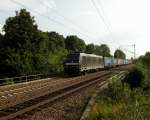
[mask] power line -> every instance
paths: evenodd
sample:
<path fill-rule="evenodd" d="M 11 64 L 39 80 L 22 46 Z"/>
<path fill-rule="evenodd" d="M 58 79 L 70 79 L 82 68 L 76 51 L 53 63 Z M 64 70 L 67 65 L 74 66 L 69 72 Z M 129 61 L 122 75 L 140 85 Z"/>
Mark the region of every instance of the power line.
<path fill-rule="evenodd" d="M 110 27 L 109 27 L 111 31 L 112 25 L 111 27 L 110 21 L 108 18 L 108 17 L 105 13 L 105 11 L 102 3 L 101 0 L 98 0 L 100 7 L 101 10 L 104 16 L 104 18 L 106 18 L 108 22 L 108 24 Z"/>
<path fill-rule="evenodd" d="M 133 51 L 129 50 L 128 49 L 123 47 L 124 46 L 122 45 L 118 48 L 121 49 L 122 49 L 132 54 L 133 56 L 134 54 L 134 59 L 136 59 L 136 53 L 135 44 L 131 45 L 124 45 L 125 46 L 133 47 L 135 49 Z"/>
<path fill-rule="evenodd" d="M 134 54 L 134 58 L 136 59 L 136 50 L 135 46 L 137 45 L 134 44 L 132 45 L 122 45 L 123 46 L 130 46 L 134 48 L 134 52 L 131 51 L 126 48 L 124 48 L 124 50 L 132 54 Z M 105 14 L 105 13 L 101 0 L 98 0 L 100 7 L 100 8 L 103 13 L 103 16 L 104 14 L 106 19 L 107 17 L 108 23 L 110 27 L 109 27 L 111 31 L 111 27 L 112 28 L 108 18 Z M 120 46 L 121 48 L 121 44 Z"/>
<path fill-rule="evenodd" d="M 103 14 L 106 16 L 101 2 L 102 1 L 98 0 L 99 2 L 100 8 L 101 10 L 101 11 L 99 9 L 98 8 L 95 2 L 93 1 L 95 0 L 91 0 L 93 5 L 95 8 L 99 16 L 102 20 L 102 21 L 105 25 L 107 29 L 111 36 L 112 36 L 112 33 L 110 25 L 111 26 L 110 22 L 109 24 L 106 23 L 105 18 L 105 17 L 103 17 L 102 13 L 101 13 L 102 10 Z M 124 49 L 124 50 L 129 52 L 133 54 L 134 54 L 134 59 L 135 57 L 135 49 L 134 47 L 134 52 L 131 51 L 127 49 Z M 116 45 L 120 45 L 117 41 L 112 38 L 114 37 L 111 37 L 115 44 Z"/>
<path fill-rule="evenodd" d="M 98 0 L 100 6 L 100 8 L 104 16 L 105 15 L 105 18 L 102 16 L 101 12 L 99 11 L 100 14 L 100 13 L 104 22 L 105 22 L 105 18 L 107 18 L 108 19 L 108 17 L 105 15 L 105 12 L 102 4 L 102 5 L 101 0 Z M 134 54 L 134 58 L 136 58 L 136 49 L 135 49 L 135 44 L 132 45 L 126 45 L 126 46 L 131 46 L 134 47 L 134 52 L 133 52 L 127 49 L 127 48 L 124 48 L 125 51 L 129 52 L 129 53 Z M 111 32 L 111 25 L 110 22 L 107 23 L 109 24 L 108 28 L 110 28 L 108 29 L 110 31 L 110 33 L 113 33 Z M 121 46 L 125 46 L 125 45 L 120 45 L 120 47 L 119 48 L 121 48 Z M 93 2 L 95 1 L 93 0 Z M 96 3 L 95 6 L 96 6 Z M 98 9 L 98 8 L 97 8 Z M 109 21 L 109 20 L 108 20 Z M 106 26 L 107 27 L 107 26 Z"/>
<path fill-rule="evenodd" d="M 100 18 L 106 27 L 107 31 L 110 33 L 111 37 L 111 38 L 116 44 L 113 45 L 117 45 L 118 43 L 118 42 L 114 40 L 112 36 L 112 32 L 109 26 L 106 22 L 104 17 L 103 16 L 101 12 L 98 8 L 94 0 L 91 0 L 91 1 L 97 12 Z M 102 9 L 101 6 L 100 8 Z M 104 11 L 103 9 L 102 11 Z"/>
<path fill-rule="evenodd" d="M 74 23 L 71 19 L 67 18 L 63 15 L 57 10 L 55 10 L 53 9 L 54 12 L 60 16 L 65 20 L 70 23 L 77 28 L 79 29 L 77 30 L 81 30 L 81 27 Z M 49 9 L 52 9 L 46 4 L 44 4 L 42 0 L 39 0 L 39 2 Z M 83 33 L 87 33 L 85 34 L 89 33 L 89 31 L 84 29 L 83 31 L 83 29 L 82 27 Z M 90 38 L 91 38 L 91 37 L 90 36 Z M 92 39 L 93 39 L 93 38 L 92 37 Z"/>
<path fill-rule="evenodd" d="M 9 0 L 12 2 L 16 4 L 29 10 L 32 11 L 37 14 L 48 19 L 49 20 L 60 25 L 64 27 L 66 27 L 72 30 L 74 28 L 71 28 L 60 22 L 46 15 L 42 14 L 39 12 L 31 9 L 27 7 L 21 3 L 14 0 Z M 86 35 L 84 35 L 80 32 L 74 29 L 74 31 L 75 31 L 83 35 L 84 36 Z M 86 37 L 88 38 L 87 35 Z"/>
<path fill-rule="evenodd" d="M 44 15 L 37 11 L 31 9 L 27 7 L 21 3 L 14 0 L 9 0 L 12 2 L 22 7 L 26 8 L 31 11 L 32 11 L 37 14 L 46 18 L 55 23 L 65 26 L 65 25 L 53 19 L 48 16 Z"/>
<path fill-rule="evenodd" d="M 110 29 L 106 22 L 105 23 L 105 19 L 96 5 L 97 4 L 93 1 L 95 0 L 91 0 L 93 5 L 95 8 L 99 16 L 105 25 L 108 31 L 111 33 Z"/>

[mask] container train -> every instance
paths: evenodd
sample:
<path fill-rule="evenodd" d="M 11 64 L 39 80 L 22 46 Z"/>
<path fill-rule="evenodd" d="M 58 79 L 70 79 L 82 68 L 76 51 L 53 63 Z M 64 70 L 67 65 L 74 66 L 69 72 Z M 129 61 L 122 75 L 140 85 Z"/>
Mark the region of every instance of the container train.
<path fill-rule="evenodd" d="M 73 53 L 68 55 L 66 61 L 64 63 L 64 69 L 65 73 L 70 74 L 74 73 L 78 74 L 80 73 L 84 73 L 88 71 L 104 69 L 106 68 L 108 69 L 112 67 L 118 67 L 116 66 L 126 65 L 132 63 L 132 61 L 127 59 L 117 59 L 113 57 L 104 57 L 92 54 L 80 53 Z"/>

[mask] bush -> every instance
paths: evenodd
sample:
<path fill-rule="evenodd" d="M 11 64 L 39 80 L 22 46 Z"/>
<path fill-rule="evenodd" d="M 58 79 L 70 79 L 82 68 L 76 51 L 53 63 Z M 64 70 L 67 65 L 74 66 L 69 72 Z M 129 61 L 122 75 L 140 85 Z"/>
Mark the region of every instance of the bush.
<path fill-rule="evenodd" d="M 129 85 L 132 90 L 135 88 L 140 87 L 141 86 L 143 81 L 145 77 L 144 74 L 140 68 L 134 67 L 136 68 L 132 69 L 126 77 L 125 80 Z"/>
<path fill-rule="evenodd" d="M 125 88 L 123 85 L 121 81 L 119 80 L 116 81 L 113 81 L 112 83 L 108 85 L 108 91 L 107 96 L 111 101 L 112 103 L 116 103 L 121 102 L 123 98 L 128 98 L 128 94 L 131 92 L 129 91 L 127 85 Z"/>

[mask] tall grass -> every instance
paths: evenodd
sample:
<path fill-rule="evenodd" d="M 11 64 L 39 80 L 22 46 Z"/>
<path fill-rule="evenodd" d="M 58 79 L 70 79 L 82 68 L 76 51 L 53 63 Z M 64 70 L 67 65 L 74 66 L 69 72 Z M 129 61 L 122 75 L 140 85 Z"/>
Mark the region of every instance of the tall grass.
<path fill-rule="evenodd" d="M 144 72 L 145 79 L 140 83 L 141 85 L 133 89 L 132 90 L 129 83 L 124 83 L 124 84 L 119 80 L 113 80 L 113 82 L 107 87 L 109 88 L 104 91 L 99 93 L 98 98 L 97 96 L 96 102 L 88 116 L 85 120 L 150 120 L 150 89 L 148 88 L 150 85 L 150 76 L 149 78 L 150 71 L 148 72 L 143 71 L 144 67 L 140 65 L 137 65 L 136 69 L 138 69 L 138 71 Z"/>

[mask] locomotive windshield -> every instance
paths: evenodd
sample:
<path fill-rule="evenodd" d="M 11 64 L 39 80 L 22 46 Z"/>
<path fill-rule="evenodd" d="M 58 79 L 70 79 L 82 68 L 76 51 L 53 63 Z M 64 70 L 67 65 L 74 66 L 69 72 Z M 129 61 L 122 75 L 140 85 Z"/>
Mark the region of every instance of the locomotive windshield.
<path fill-rule="evenodd" d="M 79 60 L 79 54 L 69 54 L 67 57 L 67 62 L 72 62 L 70 61 L 74 62 L 78 62 Z"/>

